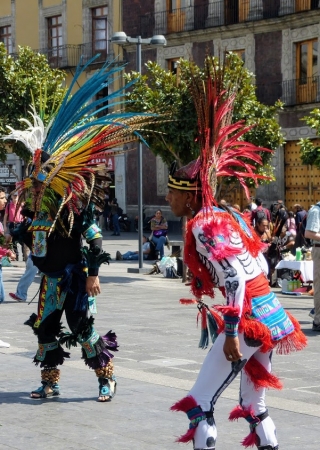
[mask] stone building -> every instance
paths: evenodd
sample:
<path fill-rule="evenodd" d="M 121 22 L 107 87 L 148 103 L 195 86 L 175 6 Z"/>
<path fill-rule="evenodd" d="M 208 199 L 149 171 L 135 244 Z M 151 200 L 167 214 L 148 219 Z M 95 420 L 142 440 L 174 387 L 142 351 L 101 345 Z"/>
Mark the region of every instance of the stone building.
<path fill-rule="evenodd" d="M 319 104 L 319 78 L 318 45 L 320 34 L 320 1 L 316 0 L 53 0 L 0 0 L 0 40 L 6 45 L 8 53 L 16 53 L 19 45 L 27 45 L 36 51 L 46 54 L 51 66 L 66 70 L 69 83 L 81 56 L 86 59 L 99 52 L 101 54 L 96 66 L 91 66 L 86 76 L 106 61 L 112 61 L 119 55 L 118 61 L 128 60 L 127 70 L 136 69 L 136 46 L 132 45 L 125 48 L 111 44 L 110 39 L 115 32 L 124 30 L 128 36 L 150 37 L 161 33 L 167 38 L 167 46 L 162 48 L 142 47 L 142 64 L 149 60 L 155 60 L 163 67 L 174 71 L 179 58 L 192 58 L 197 64 L 202 65 L 206 52 L 217 56 L 221 49 L 236 52 L 243 58 L 245 65 L 255 76 L 258 100 L 270 105 L 280 98 L 286 105 L 278 117 L 287 143 L 275 153 L 273 164 L 275 168 L 276 182 L 259 188 L 257 194 L 265 200 L 266 205 L 280 198 L 291 208 L 297 201 L 307 207 L 319 199 L 320 172 L 312 167 L 301 167 L 298 142 L 301 137 L 314 136 L 301 119 Z M 137 167 L 137 153 L 135 149 L 125 155 L 118 156 L 110 161 L 114 178 L 115 193 L 121 207 L 132 216 L 136 214 L 138 198 Z M 148 149 L 143 148 L 143 202 L 147 207 L 147 215 L 153 213 L 156 208 L 161 207 L 168 218 L 169 210 L 165 201 L 167 170 L 160 158 L 156 158 Z M 22 163 L 14 154 L 9 154 L 7 163 L 2 168 L 0 177 L 12 184 L 10 167 L 21 177 L 23 173 Z M 242 193 L 238 193 L 231 200 L 246 206 Z"/>
<path fill-rule="evenodd" d="M 301 165 L 298 141 L 301 137 L 316 137 L 301 119 L 313 109 L 319 106 L 319 79 L 318 43 L 320 35 L 320 1 L 310 0 L 153 0 L 147 2 L 143 0 L 123 0 L 122 15 L 122 28 L 126 35 L 148 37 L 162 33 L 167 38 L 167 46 L 156 50 L 142 49 L 143 62 L 153 58 L 163 67 L 174 70 L 176 61 L 180 58 L 192 58 L 197 64 L 202 65 L 206 52 L 217 56 L 221 49 L 238 53 L 244 59 L 245 67 L 254 74 L 258 99 L 268 105 L 272 105 L 279 98 L 286 104 L 279 116 L 279 120 L 286 141 L 285 145 L 276 152 L 273 162 L 275 169 L 276 182 L 259 188 L 256 194 L 263 198 L 268 207 L 276 199 L 283 199 L 290 209 L 294 203 L 300 203 L 307 207 L 320 199 L 320 170 Z M 145 150 L 144 183 L 144 197 L 147 204 L 151 200 L 165 208 L 164 193 L 165 169 L 160 161 Z M 127 47 L 125 53 L 130 63 L 128 69 L 135 69 L 135 47 Z M 135 171 L 134 154 L 128 157 L 127 172 Z M 127 190 L 135 193 L 134 177 L 128 177 Z M 243 196 L 239 193 L 229 200 L 240 202 L 245 206 Z M 128 194 L 128 205 L 134 204 L 134 197 Z M 154 194 L 154 200 L 149 199 Z"/>

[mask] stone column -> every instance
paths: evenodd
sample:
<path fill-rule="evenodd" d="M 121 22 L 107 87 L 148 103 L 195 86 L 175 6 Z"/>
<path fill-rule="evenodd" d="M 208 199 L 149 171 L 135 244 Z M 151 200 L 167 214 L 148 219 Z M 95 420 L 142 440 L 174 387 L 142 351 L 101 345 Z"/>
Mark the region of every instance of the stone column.
<path fill-rule="evenodd" d="M 295 12 L 295 0 L 280 0 L 279 16 L 290 14 L 291 14 Z"/>
<path fill-rule="evenodd" d="M 249 7 L 249 9 L 248 20 L 252 21 L 255 20 L 259 20 L 263 18 L 263 1 L 261 0 L 250 0 Z"/>
<path fill-rule="evenodd" d="M 206 27 L 210 27 L 222 25 L 224 24 L 224 2 L 221 0 L 209 0 L 208 9 L 208 16 L 206 20 Z"/>

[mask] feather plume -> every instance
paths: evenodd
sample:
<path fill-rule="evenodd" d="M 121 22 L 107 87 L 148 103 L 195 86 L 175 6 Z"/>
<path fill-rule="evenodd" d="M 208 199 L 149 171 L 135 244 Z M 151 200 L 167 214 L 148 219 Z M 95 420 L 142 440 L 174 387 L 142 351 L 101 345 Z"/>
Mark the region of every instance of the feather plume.
<path fill-rule="evenodd" d="M 265 176 L 255 173 L 256 169 L 253 163 L 262 164 L 262 159 L 258 152 L 265 151 L 271 152 L 270 149 L 258 147 L 251 143 L 242 140 L 244 134 L 252 128 L 245 125 L 243 121 L 232 123 L 233 109 L 236 97 L 237 86 L 227 81 L 226 76 L 227 58 L 221 63 L 211 57 L 207 57 L 205 62 L 204 75 L 193 68 L 190 85 L 190 89 L 195 105 L 198 121 L 200 156 L 201 166 L 200 173 L 204 206 L 211 206 L 214 202 L 217 178 L 221 176 L 228 177 L 232 176 L 236 177 L 245 190 L 247 197 L 251 196 L 245 182 L 247 178 L 251 178 L 257 183 L 258 179 L 265 179 Z"/>
<path fill-rule="evenodd" d="M 97 94 L 110 85 L 117 77 L 121 77 L 123 68 L 119 65 L 107 64 L 97 71 L 74 94 L 72 91 L 79 78 L 96 58 L 94 57 L 84 65 L 80 63 L 77 68 L 72 82 L 60 104 L 51 111 L 51 115 L 46 128 L 43 121 L 46 98 L 46 88 L 41 98 L 41 103 L 39 113 L 32 105 L 30 113 L 33 120 L 21 119 L 28 127 L 24 130 L 15 130 L 9 127 L 10 132 L 4 139 L 19 140 L 33 153 L 33 171 L 30 177 L 17 185 L 18 199 L 19 204 L 25 200 L 32 185 L 32 179 L 36 179 L 44 184 L 33 206 L 34 211 L 39 211 L 42 207 L 42 202 L 48 187 L 64 199 L 63 204 L 69 211 L 69 231 L 71 231 L 74 215 L 79 213 L 79 203 L 86 207 L 91 200 L 98 208 L 103 208 L 104 198 L 103 188 L 108 185 L 107 167 L 100 164 L 93 164 L 93 160 L 105 152 L 142 138 L 139 132 L 158 119 L 157 115 L 150 113 L 130 113 L 121 111 L 121 106 L 124 102 L 125 91 L 129 86 L 117 90 L 106 96 L 102 96 L 97 99 Z M 54 226 L 50 231 L 58 224 L 62 207 L 55 217 Z M 44 151 L 47 156 L 45 162 L 41 159 Z"/>

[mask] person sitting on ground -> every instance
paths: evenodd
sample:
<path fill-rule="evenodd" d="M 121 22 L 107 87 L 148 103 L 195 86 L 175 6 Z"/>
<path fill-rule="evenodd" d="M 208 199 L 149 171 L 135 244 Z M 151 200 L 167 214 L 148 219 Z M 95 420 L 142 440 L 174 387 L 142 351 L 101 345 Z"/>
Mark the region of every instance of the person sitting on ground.
<path fill-rule="evenodd" d="M 121 254 L 119 250 L 116 253 L 116 260 L 138 260 L 139 258 L 139 251 L 129 251 L 123 254 Z M 146 237 L 147 236 L 143 236 L 143 246 L 142 244 L 143 258 L 144 260 L 148 259 L 149 256 L 151 251 L 151 247 L 150 242 Z"/>

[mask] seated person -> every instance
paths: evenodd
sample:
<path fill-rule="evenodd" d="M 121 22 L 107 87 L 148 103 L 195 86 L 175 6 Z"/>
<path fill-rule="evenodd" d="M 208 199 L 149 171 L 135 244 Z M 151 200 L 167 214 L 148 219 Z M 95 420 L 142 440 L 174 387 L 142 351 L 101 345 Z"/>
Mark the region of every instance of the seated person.
<path fill-rule="evenodd" d="M 116 260 L 138 260 L 139 258 L 139 251 L 129 251 L 123 254 L 121 254 L 118 250 L 116 253 Z M 143 246 L 142 244 L 143 258 L 144 260 L 148 259 L 151 252 L 151 248 L 150 241 L 145 237 L 147 236 L 143 236 Z"/>
<path fill-rule="evenodd" d="M 288 229 L 286 225 L 284 225 L 281 230 L 281 232 L 278 240 L 279 262 L 282 258 L 283 260 L 283 255 L 290 252 L 294 249 L 295 243 L 295 238 L 292 234 Z M 293 272 L 291 270 L 287 269 L 278 269 L 277 272 L 277 278 L 290 280 L 293 276 Z"/>
<path fill-rule="evenodd" d="M 151 223 L 152 237 L 150 238 L 156 246 L 157 253 L 159 251 L 160 261 L 164 255 L 164 245 L 166 244 L 169 249 L 169 243 L 167 239 L 168 226 L 167 221 L 162 215 L 162 210 L 158 209 L 155 214 L 155 216 L 151 219 Z"/>

